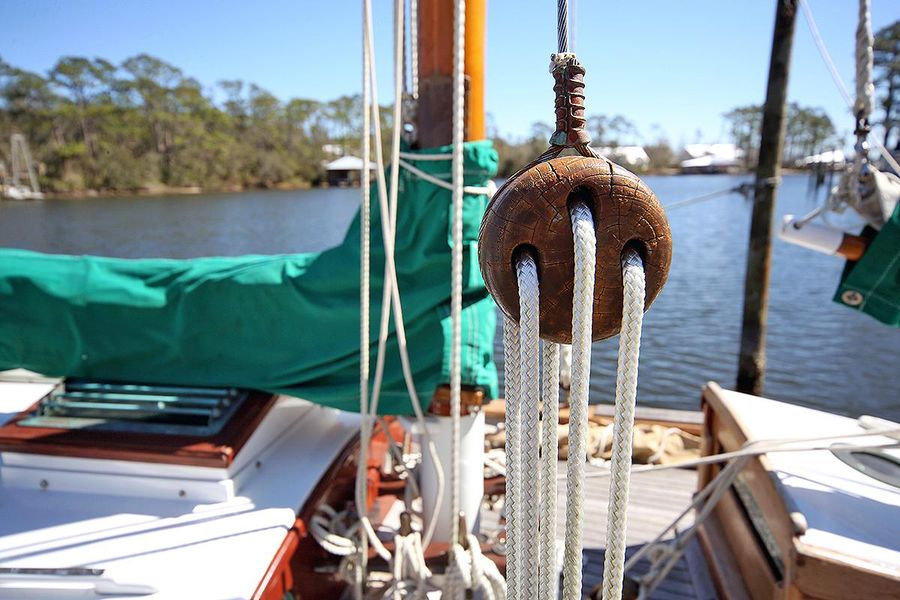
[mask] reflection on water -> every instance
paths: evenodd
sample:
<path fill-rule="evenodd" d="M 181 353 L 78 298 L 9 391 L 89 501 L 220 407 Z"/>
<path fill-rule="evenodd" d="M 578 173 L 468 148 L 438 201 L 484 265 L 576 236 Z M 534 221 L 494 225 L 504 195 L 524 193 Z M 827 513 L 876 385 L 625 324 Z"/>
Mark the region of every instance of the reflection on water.
<path fill-rule="evenodd" d="M 358 190 L 331 189 L 288 192 L 255 192 L 225 195 L 5 203 L 0 206 L 0 245 L 52 252 L 98 254 L 127 257 L 184 257 L 313 251 L 335 245 L 342 239 L 358 205 Z M 669 215 L 674 241 L 674 257 L 668 282 L 645 319 L 640 368 L 639 404 L 696 409 L 701 385 L 710 379 L 732 387 L 736 375 L 744 265 L 751 207 L 740 195 L 733 195 L 675 209 Z M 766 394 L 772 397 L 852 415 L 867 413 L 900 419 L 900 368 L 900 332 L 830 301 L 844 263 L 837 259 L 775 241 L 770 298 Z M 729 187 L 749 178 L 728 176 L 647 177 L 647 181 L 664 204 Z M 594 403 L 613 399 L 617 338 L 594 345 L 591 392 Z M 787 212 L 804 213 L 813 206 L 805 176 L 786 176 L 779 192 L 778 217 Z M 498 337 L 495 356 L 502 363 L 502 346 Z M 852 217 L 844 217 L 845 225 L 854 223 Z"/>

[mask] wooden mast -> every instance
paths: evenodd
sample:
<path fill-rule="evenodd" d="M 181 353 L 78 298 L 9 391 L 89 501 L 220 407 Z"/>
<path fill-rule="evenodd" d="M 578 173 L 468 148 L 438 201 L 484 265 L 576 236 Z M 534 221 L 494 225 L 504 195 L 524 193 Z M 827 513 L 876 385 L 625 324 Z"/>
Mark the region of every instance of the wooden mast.
<path fill-rule="evenodd" d="M 452 140 L 452 97 L 454 0 L 418 0 L 418 55 L 419 95 L 416 117 L 417 141 L 420 148 L 428 148 L 450 144 Z M 487 0 L 466 0 L 465 72 L 466 76 L 466 140 L 476 140 L 485 138 L 484 98 L 486 6 Z"/>
<path fill-rule="evenodd" d="M 765 103 L 763 110 L 759 156 L 754 191 L 754 199 L 745 277 L 743 314 L 737 386 L 738 391 L 758 395 L 762 394 L 766 361 L 765 352 L 769 276 L 770 272 L 772 219 L 781 169 L 782 153 L 785 135 L 785 114 L 788 79 L 796 13 L 798 9 L 798 0 L 777 0 L 776 13 Z"/>

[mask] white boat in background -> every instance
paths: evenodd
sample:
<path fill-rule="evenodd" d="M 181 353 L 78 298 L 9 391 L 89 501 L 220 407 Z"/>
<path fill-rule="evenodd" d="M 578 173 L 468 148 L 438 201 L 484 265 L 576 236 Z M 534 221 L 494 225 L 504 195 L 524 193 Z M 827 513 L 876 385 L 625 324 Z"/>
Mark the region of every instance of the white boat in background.
<path fill-rule="evenodd" d="M 19 185 L 11 185 L 3 187 L 2 193 L 3 197 L 9 200 L 29 200 L 44 199 L 44 194 L 38 190 L 37 192 L 27 187 Z"/>
<path fill-rule="evenodd" d="M 41 191 L 30 150 L 24 135 L 18 133 L 11 135 L 10 146 L 11 166 L 10 173 L 5 175 L 0 182 L 0 196 L 12 200 L 28 200 L 43 199 L 44 195 Z M 20 182 L 23 174 L 27 177 L 28 186 Z"/>

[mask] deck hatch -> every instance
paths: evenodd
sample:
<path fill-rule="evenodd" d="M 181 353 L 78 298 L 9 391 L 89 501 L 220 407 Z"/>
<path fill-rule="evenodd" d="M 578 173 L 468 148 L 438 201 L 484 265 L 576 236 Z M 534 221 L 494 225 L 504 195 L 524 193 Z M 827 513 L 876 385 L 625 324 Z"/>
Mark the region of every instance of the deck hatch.
<path fill-rule="evenodd" d="M 218 433 L 248 396 L 246 392 L 231 388 L 206 388 L 179 386 L 126 384 L 79 380 L 67 380 L 42 399 L 34 410 L 17 424 L 24 426 L 66 429 L 81 429 L 119 432 L 176 435 L 210 436 Z"/>

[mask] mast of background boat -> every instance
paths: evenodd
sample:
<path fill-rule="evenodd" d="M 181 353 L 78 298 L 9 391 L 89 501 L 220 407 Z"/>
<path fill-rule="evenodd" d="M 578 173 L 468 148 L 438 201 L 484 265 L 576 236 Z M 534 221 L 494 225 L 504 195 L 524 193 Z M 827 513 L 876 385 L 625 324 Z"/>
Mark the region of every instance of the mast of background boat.
<path fill-rule="evenodd" d="M 754 199 L 745 277 L 742 329 L 737 384 L 737 391 L 762 395 L 765 369 L 765 341 L 767 322 L 768 288 L 771 258 L 772 223 L 777 187 L 780 180 L 782 155 L 785 133 L 786 96 L 796 13 L 799 7 L 798 0 L 777 0 L 776 13 L 765 103 L 763 109 L 760 146 L 754 191 Z"/>
<path fill-rule="evenodd" d="M 426 149 L 449 145 L 453 139 L 454 0 L 418 0 L 417 7 L 417 44 L 418 95 L 415 112 L 415 147 Z M 460 478 L 460 505 L 469 532 L 476 527 L 483 490 L 484 415 L 481 409 L 482 393 L 463 390 L 461 394 L 461 409 L 459 454 L 462 474 Z M 483 139 L 485 134 L 484 97 L 484 45 L 486 10 L 486 0 L 467 0 L 465 8 L 465 35 L 466 113 L 464 137 L 466 141 Z M 429 455 L 424 454 L 421 472 L 421 488 L 426 519 L 438 518 L 433 540 L 439 542 L 450 542 L 457 516 L 451 513 L 452 478 L 446 478 L 439 515 L 430 514 L 437 491 L 436 472 Z M 443 386 L 435 394 L 430 407 L 429 428 L 438 450 L 444 473 L 451 473 L 451 438 L 450 395 L 448 386 Z"/>

